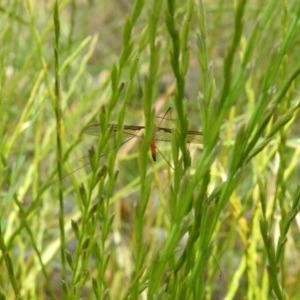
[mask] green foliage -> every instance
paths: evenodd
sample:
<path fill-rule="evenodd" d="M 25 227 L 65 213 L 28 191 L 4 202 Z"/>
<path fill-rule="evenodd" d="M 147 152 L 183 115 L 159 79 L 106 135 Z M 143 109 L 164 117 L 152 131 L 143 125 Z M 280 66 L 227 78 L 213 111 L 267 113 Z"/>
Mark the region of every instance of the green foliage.
<path fill-rule="evenodd" d="M 300 272 L 299 209 L 300 205 L 298 116 L 300 104 L 298 89 L 300 72 L 298 35 L 300 14 L 300 1 L 218 1 L 149 1 L 137 0 L 132 3 L 105 1 L 14 1 L 1 2 L 0 99 L 0 172 L 1 202 L 0 225 L 1 299 L 239 299 L 298 299 L 300 295 L 298 280 Z M 202 131 L 202 144 L 189 143 L 191 130 Z M 125 125 L 146 126 L 143 131 L 136 130 L 134 136 L 120 130 Z M 86 134 L 91 123 L 99 123 L 96 139 Z M 158 161 L 153 162 L 150 153 L 155 135 Z M 156 126 L 171 128 L 172 135 L 166 129 L 162 138 Z"/>

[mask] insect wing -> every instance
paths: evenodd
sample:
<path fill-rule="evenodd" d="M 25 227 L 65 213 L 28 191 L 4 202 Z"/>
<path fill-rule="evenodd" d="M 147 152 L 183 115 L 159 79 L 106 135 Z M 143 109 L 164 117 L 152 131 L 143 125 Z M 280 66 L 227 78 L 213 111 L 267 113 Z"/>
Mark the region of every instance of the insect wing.
<path fill-rule="evenodd" d="M 123 128 L 123 135 L 129 137 L 136 136 L 141 137 L 141 133 L 145 128 L 144 126 L 134 125 L 124 125 Z"/>
<path fill-rule="evenodd" d="M 175 130 L 170 128 L 161 127 L 157 127 L 157 132 L 155 136 L 155 140 L 158 141 L 162 141 L 169 142 L 172 140 L 172 136 L 175 132 Z M 188 133 L 187 134 L 186 141 L 189 143 L 202 144 L 203 142 L 203 136 L 202 132 L 198 131 L 190 130 L 186 132 Z"/>
<path fill-rule="evenodd" d="M 85 130 L 84 129 L 84 133 L 95 136 L 99 136 L 101 133 L 101 125 L 99 124 L 94 124 L 87 126 Z M 112 126 L 112 130 L 114 133 L 117 129 L 117 126 L 115 125 L 110 125 Z"/>
<path fill-rule="evenodd" d="M 187 133 L 187 139 L 186 139 L 188 143 L 202 144 L 203 142 L 203 136 L 202 132 L 198 131 L 190 130 Z"/>
<path fill-rule="evenodd" d="M 123 128 L 123 132 L 124 138 L 130 138 L 136 136 L 140 137 L 140 132 L 145 128 L 144 126 L 132 125 L 124 125 Z M 89 125 L 84 131 L 85 133 L 90 135 L 99 136 L 101 133 L 101 125 L 99 124 L 91 124 L 93 125 Z M 115 124 L 110 124 L 109 127 L 111 129 L 114 134 L 118 131 L 118 126 Z"/>

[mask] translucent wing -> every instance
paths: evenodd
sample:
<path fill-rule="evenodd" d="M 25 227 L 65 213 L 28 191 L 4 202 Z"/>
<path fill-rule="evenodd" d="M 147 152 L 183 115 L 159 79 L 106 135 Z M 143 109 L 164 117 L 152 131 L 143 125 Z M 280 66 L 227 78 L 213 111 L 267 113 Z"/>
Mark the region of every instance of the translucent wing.
<path fill-rule="evenodd" d="M 171 128 L 162 127 L 158 127 L 156 128 L 156 132 L 154 135 L 154 140 L 159 141 L 170 142 L 172 139 L 172 135 L 174 134 L 175 130 Z M 123 132 L 124 136 L 126 136 L 130 138 L 136 136 L 141 137 L 140 133 L 146 128 L 144 126 L 134 125 L 124 125 L 123 128 Z M 203 138 L 203 136 L 202 132 L 193 130 L 189 130 L 188 132 L 187 130 L 187 135 L 186 139 L 188 143 L 192 143 L 201 144 L 203 141 L 202 136 Z M 101 132 L 101 125 L 99 124 L 92 124 L 86 128 L 85 133 L 92 135 L 99 136 Z M 117 125 L 116 124 L 113 124 L 109 125 L 112 129 L 113 132 L 117 132 L 119 129 Z"/>
<path fill-rule="evenodd" d="M 159 127 L 157 128 L 157 132 L 155 135 L 155 140 L 160 141 L 165 141 L 167 142 L 172 140 L 172 136 L 175 132 L 175 129 L 167 128 L 163 127 Z M 188 130 L 187 133 L 186 139 L 188 143 L 202 144 L 203 142 L 203 136 L 202 132 L 193 130 Z"/>
<path fill-rule="evenodd" d="M 138 134 L 145 128 L 144 126 L 130 125 L 124 125 L 123 128 L 123 134 L 128 136 L 130 137 L 135 136 L 139 136 Z M 92 124 L 87 127 L 84 132 L 91 135 L 98 136 L 101 134 L 101 124 Z M 118 130 L 118 126 L 115 124 L 110 124 L 109 126 L 112 130 L 113 132 L 117 132 Z"/>

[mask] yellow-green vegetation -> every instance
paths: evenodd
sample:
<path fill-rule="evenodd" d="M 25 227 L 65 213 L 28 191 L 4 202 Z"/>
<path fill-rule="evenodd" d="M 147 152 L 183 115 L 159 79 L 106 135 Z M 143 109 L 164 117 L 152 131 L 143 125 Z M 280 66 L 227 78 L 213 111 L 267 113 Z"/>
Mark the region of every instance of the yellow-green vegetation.
<path fill-rule="evenodd" d="M 299 56 L 300 0 L 227 0 L 171 0 L 75 1 L 2 0 L 0 4 L 0 154 L 0 206 L 0 299 L 300 299 L 300 192 L 299 85 L 300 63 Z M 157 124 L 173 130 L 169 142 L 157 141 L 157 162 L 151 161 L 150 148 Z M 120 130 L 124 124 L 146 126 L 130 142 L 123 144 L 129 136 Z M 188 130 L 203 131 L 202 144 L 189 144 Z M 87 126 L 94 123 L 100 124 L 97 138 L 85 133 Z M 159 118 L 170 106 L 173 110 L 165 119 Z"/>

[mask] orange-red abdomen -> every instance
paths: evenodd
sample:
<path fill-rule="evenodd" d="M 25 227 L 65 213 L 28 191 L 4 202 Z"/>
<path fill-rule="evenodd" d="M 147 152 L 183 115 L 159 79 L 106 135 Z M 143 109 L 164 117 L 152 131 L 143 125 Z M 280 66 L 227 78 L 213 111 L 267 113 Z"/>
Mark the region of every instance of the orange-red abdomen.
<path fill-rule="evenodd" d="M 153 161 L 156 161 L 156 148 L 155 139 L 152 139 L 151 142 L 150 146 L 151 152 L 152 157 Z"/>

